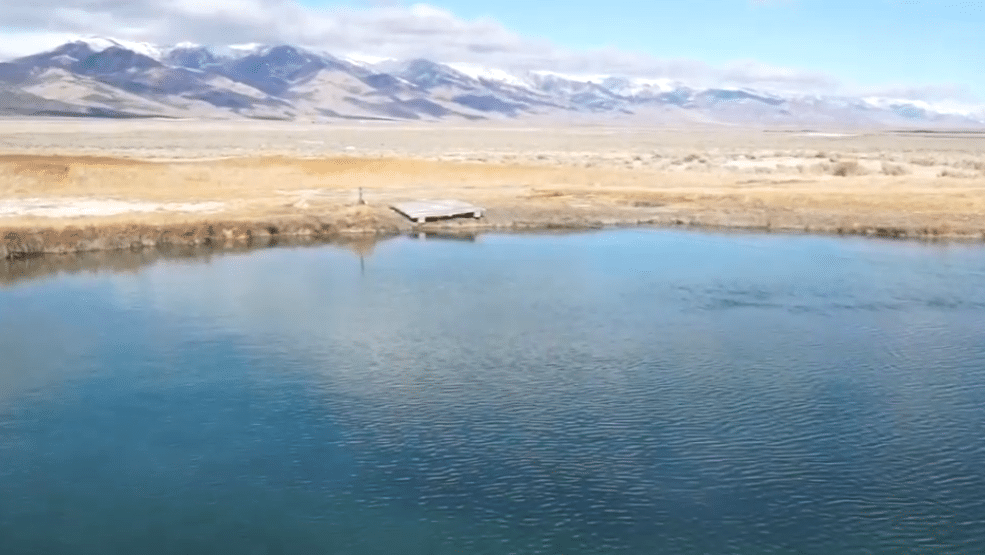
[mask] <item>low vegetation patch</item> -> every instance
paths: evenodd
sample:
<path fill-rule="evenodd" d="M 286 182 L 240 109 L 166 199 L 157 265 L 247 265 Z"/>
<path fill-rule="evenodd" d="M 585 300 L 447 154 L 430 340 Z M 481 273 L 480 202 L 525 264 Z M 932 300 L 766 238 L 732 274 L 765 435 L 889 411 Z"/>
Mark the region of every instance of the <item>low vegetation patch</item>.
<path fill-rule="evenodd" d="M 907 175 L 910 173 L 909 169 L 904 166 L 900 164 L 895 164 L 883 161 L 881 165 L 881 170 L 882 174 L 889 176 L 900 176 Z"/>
<path fill-rule="evenodd" d="M 938 177 L 960 178 L 964 178 L 964 179 L 977 177 L 977 175 L 971 173 L 949 169 L 943 169 L 938 175 Z"/>
<path fill-rule="evenodd" d="M 857 160 L 842 160 L 837 162 L 831 167 L 831 175 L 842 177 L 866 175 L 868 173 L 863 166 L 861 166 Z"/>

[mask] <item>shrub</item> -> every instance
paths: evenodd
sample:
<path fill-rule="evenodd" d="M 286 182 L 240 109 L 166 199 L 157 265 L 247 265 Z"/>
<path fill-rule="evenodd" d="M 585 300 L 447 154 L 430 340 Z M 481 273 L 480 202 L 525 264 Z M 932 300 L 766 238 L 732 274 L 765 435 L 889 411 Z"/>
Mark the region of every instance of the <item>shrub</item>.
<path fill-rule="evenodd" d="M 905 166 L 898 164 L 894 164 L 883 161 L 881 165 L 881 170 L 884 175 L 891 176 L 900 176 L 909 174 L 910 172 Z"/>
<path fill-rule="evenodd" d="M 938 177 L 963 178 L 970 178 L 975 176 L 964 172 L 957 171 L 949 169 L 943 169 L 938 175 Z"/>
<path fill-rule="evenodd" d="M 832 175 L 843 177 L 860 175 L 864 175 L 867 173 L 863 167 L 859 164 L 857 160 L 843 160 L 833 164 L 831 171 Z"/>
<path fill-rule="evenodd" d="M 977 160 L 961 160 L 951 165 L 956 168 L 970 170 L 985 171 L 985 161 Z"/>

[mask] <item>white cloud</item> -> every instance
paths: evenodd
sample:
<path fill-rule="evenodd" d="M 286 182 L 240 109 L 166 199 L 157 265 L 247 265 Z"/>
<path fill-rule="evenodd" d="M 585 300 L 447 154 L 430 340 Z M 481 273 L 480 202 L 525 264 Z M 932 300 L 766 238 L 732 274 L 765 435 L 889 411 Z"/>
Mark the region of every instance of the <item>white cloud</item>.
<path fill-rule="evenodd" d="M 815 72 L 773 66 L 753 61 L 741 61 L 720 68 L 695 60 L 658 58 L 648 54 L 614 49 L 576 50 L 564 49 L 540 39 L 522 36 L 489 18 L 465 19 L 443 9 L 425 4 L 402 5 L 382 2 L 360 9 L 341 7 L 318 9 L 304 6 L 295 0 L 45 0 L 36 0 L 5 7 L 0 13 L 0 54 L 10 57 L 38 52 L 58 45 L 80 35 L 101 35 L 160 44 L 174 44 L 185 41 L 203 44 L 292 43 L 343 54 L 349 53 L 396 58 L 426 57 L 446 62 L 460 62 L 522 70 L 543 69 L 568 73 L 595 74 L 601 73 L 679 79 L 698 85 L 715 84 L 819 92 L 831 92 L 840 86 L 835 78 Z"/>

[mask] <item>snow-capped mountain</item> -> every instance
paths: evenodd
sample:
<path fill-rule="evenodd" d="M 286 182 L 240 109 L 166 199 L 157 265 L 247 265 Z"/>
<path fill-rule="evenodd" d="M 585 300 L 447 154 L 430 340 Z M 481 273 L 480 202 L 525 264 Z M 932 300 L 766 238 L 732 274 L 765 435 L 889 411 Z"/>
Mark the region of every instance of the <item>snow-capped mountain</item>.
<path fill-rule="evenodd" d="M 127 50 L 159 61 L 168 49 L 147 43 L 137 42 L 105 37 L 93 36 L 80 38 L 70 43 L 76 45 L 84 45 L 93 52 L 102 52 L 110 48 L 118 48 Z"/>
<path fill-rule="evenodd" d="M 569 75 L 552 71 L 513 72 L 465 63 L 441 63 L 428 59 L 399 60 L 349 53 L 342 56 L 286 44 L 207 46 L 190 43 L 162 46 L 102 37 L 84 37 L 44 52 L 0 64 L 0 114 L 123 117 L 253 118 L 295 120 L 349 120 L 354 119 L 429 120 L 521 119 L 531 117 L 610 117 L 652 123 L 663 121 L 731 124 L 944 127 L 985 127 L 985 107 L 876 97 L 823 96 L 740 88 L 701 88 L 677 80 L 606 75 Z"/>

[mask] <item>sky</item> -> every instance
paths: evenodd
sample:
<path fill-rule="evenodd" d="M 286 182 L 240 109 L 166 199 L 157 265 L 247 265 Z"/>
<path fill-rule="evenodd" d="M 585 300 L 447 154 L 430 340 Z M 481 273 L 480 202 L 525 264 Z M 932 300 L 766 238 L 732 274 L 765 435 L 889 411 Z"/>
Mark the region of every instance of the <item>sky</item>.
<path fill-rule="evenodd" d="M 431 3 L 464 18 L 490 17 L 522 35 L 542 37 L 570 49 L 612 48 L 643 52 L 659 57 L 693 59 L 720 66 L 750 61 L 823 73 L 867 85 L 963 84 L 983 94 L 985 87 L 985 2 L 862 0 L 786 0 L 764 1 L 693 0 L 681 1 L 625 0 L 570 0 L 562 7 L 522 0 L 473 1 L 469 0 L 438 0 Z"/>
<path fill-rule="evenodd" d="M 357 53 L 403 58 L 423 56 L 446 62 L 469 62 L 509 69 L 544 69 L 567 73 L 599 73 L 679 79 L 696 85 L 711 84 L 823 93 L 866 94 L 935 101 L 946 100 L 985 104 L 985 1 L 909 0 L 568 0 L 564 2 L 539 2 L 528 0 L 430 0 L 425 4 L 392 0 L 34 0 L 17 0 L 0 13 L 0 58 L 46 50 L 77 35 L 97 35 L 167 44 L 185 41 L 207 44 L 286 42 L 341 53 Z"/>

